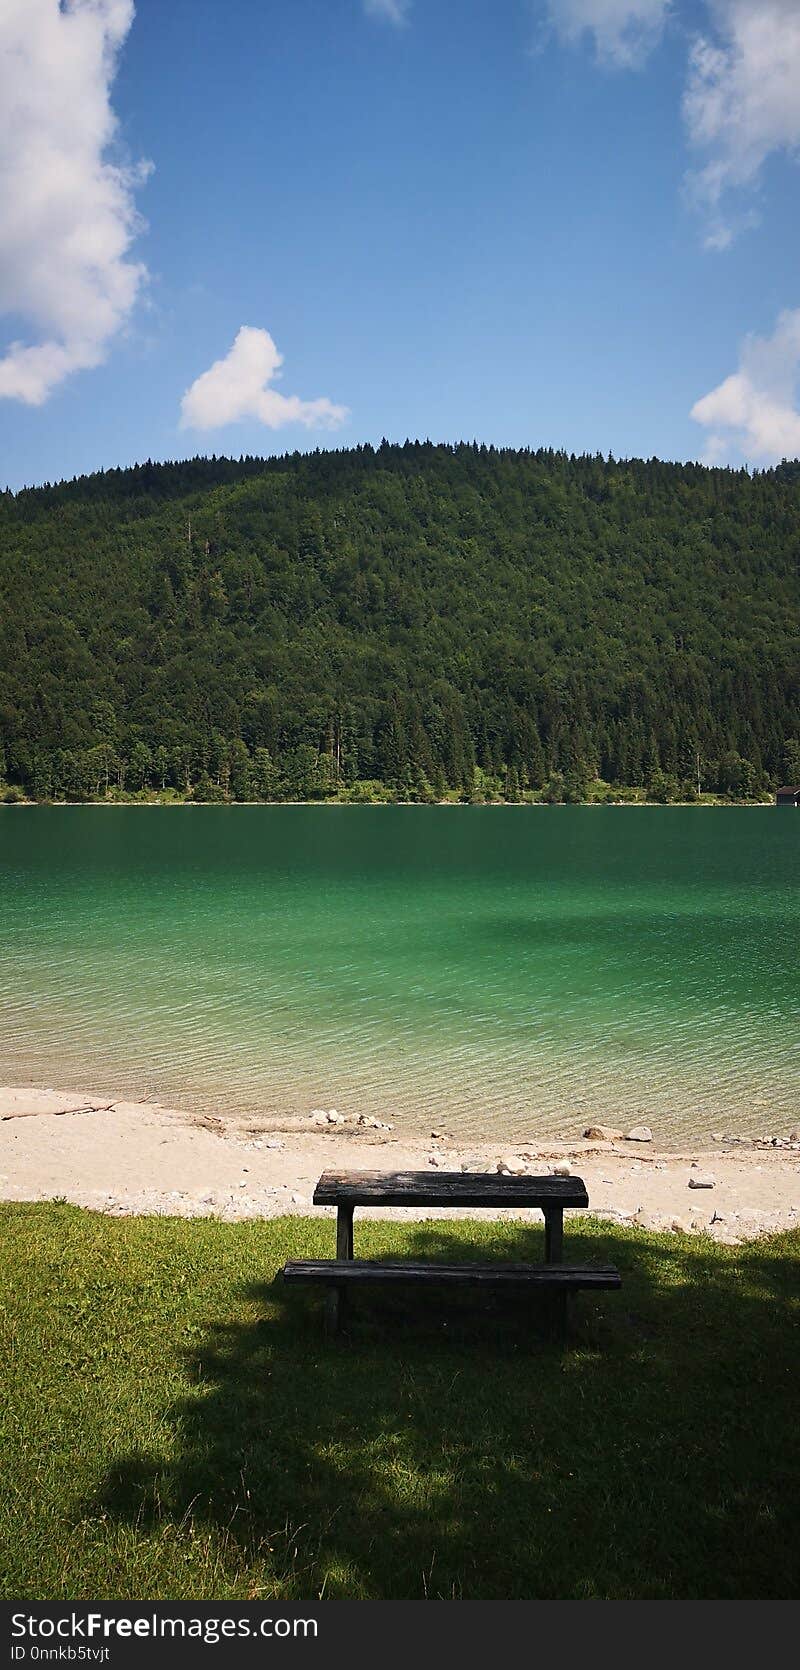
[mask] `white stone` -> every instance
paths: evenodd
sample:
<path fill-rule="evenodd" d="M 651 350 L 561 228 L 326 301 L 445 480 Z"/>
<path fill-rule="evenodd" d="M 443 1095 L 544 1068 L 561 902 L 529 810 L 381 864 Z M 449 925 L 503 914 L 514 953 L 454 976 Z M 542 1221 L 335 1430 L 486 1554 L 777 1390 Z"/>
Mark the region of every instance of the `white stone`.
<path fill-rule="evenodd" d="M 631 1128 L 627 1133 L 626 1140 L 640 1142 L 651 1142 L 653 1138 L 652 1130 L 646 1126 L 642 1125 Z"/>
<path fill-rule="evenodd" d="M 517 1157 L 509 1155 L 502 1158 L 498 1163 L 496 1169 L 498 1173 L 512 1175 L 524 1175 L 526 1170 L 524 1162 Z"/>
<path fill-rule="evenodd" d="M 552 1166 L 551 1175 L 558 1177 L 570 1177 L 572 1173 L 570 1161 L 559 1161 Z"/>
<path fill-rule="evenodd" d="M 640 1206 L 636 1215 L 636 1221 L 640 1226 L 653 1231 L 662 1232 L 670 1227 L 669 1221 L 661 1213 L 650 1211 Z"/>

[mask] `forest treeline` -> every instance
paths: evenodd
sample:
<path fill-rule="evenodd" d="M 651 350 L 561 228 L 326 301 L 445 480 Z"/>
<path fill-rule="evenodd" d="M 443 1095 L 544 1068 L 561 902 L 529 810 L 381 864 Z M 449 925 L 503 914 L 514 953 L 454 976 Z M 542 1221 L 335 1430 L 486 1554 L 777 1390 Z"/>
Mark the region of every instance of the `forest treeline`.
<path fill-rule="evenodd" d="M 384 445 L 267 459 L 201 459 L 108 472 L 0 497 L 0 779 L 6 798 L 81 799 L 161 791 L 202 799 L 439 798 L 445 794 L 581 800 L 596 780 L 664 800 L 710 791 L 739 799 L 766 793 L 781 779 L 800 782 L 800 464 L 786 464 L 762 473 L 481 446 Z"/>

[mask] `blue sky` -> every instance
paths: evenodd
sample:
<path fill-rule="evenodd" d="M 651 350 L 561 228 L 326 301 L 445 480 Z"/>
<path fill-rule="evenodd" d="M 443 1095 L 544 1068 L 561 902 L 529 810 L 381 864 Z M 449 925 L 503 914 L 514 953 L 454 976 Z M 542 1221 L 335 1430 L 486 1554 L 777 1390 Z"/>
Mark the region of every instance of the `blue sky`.
<path fill-rule="evenodd" d="M 344 0 L 140 0 L 3 0 L 0 11 L 0 476 L 12 487 L 143 459 L 202 453 L 262 453 L 411 436 L 764 465 L 799 452 L 800 305 L 797 153 L 800 145 L 800 7 L 791 0 Z"/>

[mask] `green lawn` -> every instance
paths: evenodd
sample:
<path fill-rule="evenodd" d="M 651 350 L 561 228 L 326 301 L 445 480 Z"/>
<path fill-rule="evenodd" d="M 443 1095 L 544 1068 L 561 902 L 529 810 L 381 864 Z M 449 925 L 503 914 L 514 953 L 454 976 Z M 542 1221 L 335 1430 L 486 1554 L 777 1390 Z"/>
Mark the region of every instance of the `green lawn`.
<path fill-rule="evenodd" d="M 798 1321 L 800 1233 L 726 1250 L 705 1240 L 617 1230 L 593 1220 L 569 1225 L 569 1252 L 622 1267 L 623 1290 L 576 1302 L 571 1347 L 563 1353 L 536 1333 L 528 1303 L 504 1299 L 477 1313 L 465 1294 L 432 1301 L 413 1314 L 407 1295 L 354 1299 L 350 1333 L 327 1346 L 320 1327 L 321 1296 L 282 1289 L 274 1274 L 286 1257 L 332 1254 L 333 1226 L 294 1219 L 257 1223 L 106 1218 L 54 1203 L 4 1207 L 0 1212 L 0 1301 L 4 1339 L 0 1561 L 5 1599 L 456 1598 L 796 1597 L 798 1593 Z M 485 1222 L 357 1225 L 356 1252 L 496 1256 L 541 1256 L 540 1232 Z"/>

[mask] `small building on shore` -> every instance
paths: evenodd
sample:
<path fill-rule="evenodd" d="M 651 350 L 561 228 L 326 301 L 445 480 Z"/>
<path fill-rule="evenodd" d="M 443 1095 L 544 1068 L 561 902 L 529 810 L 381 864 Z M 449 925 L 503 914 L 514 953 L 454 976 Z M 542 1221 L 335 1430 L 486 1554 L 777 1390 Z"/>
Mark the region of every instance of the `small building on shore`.
<path fill-rule="evenodd" d="M 789 806 L 800 807 L 800 787 L 780 787 L 776 793 L 776 805 L 781 806 Z"/>

